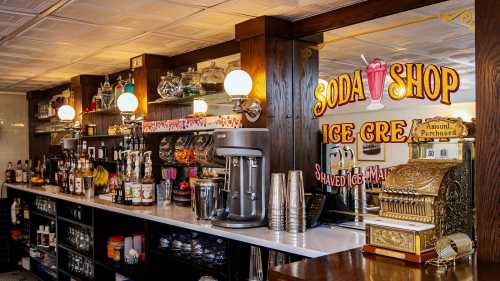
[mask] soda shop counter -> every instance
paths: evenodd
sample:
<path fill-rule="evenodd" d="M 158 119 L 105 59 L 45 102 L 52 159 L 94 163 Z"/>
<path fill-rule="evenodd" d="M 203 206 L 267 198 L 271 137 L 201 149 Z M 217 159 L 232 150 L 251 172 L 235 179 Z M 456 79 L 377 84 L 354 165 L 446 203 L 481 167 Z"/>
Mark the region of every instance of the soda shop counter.
<path fill-rule="evenodd" d="M 290 261 L 319 257 L 361 247 L 365 241 L 365 232 L 335 227 L 322 226 L 307 230 L 305 233 L 293 234 L 285 232 L 272 231 L 265 227 L 242 229 L 232 229 L 213 226 L 209 221 L 198 220 L 191 208 L 174 206 L 130 206 L 117 204 L 97 198 L 88 199 L 84 197 L 59 193 L 56 186 L 35 187 L 30 185 L 14 184 L 5 184 L 8 188 L 8 198 L 30 197 L 33 208 L 30 212 L 30 220 L 32 225 L 41 220 L 54 218 L 57 222 L 57 252 L 59 265 L 67 262 L 68 256 L 65 252 L 72 253 L 79 253 L 78 249 L 68 246 L 65 228 L 74 225 L 89 229 L 90 236 L 94 242 L 87 249 L 87 257 L 95 259 L 95 269 L 94 276 L 100 280 L 111 280 L 110 274 L 114 271 L 134 276 L 134 280 L 155 280 L 151 276 L 147 277 L 148 265 L 138 269 L 123 264 L 123 259 L 119 265 L 110 262 L 104 256 L 109 238 L 118 235 L 125 236 L 129 233 L 143 233 L 144 246 L 147 257 L 153 257 L 157 252 L 158 244 L 161 244 L 164 233 L 198 233 L 197 235 L 211 237 L 215 240 L 223 240 L 227 248 L 227 263 L 230 269 L 226 271 L 219 269 L 217 274 L 225 273 L 217 280 L 238 280 L 248 278 L 248 259 L 237 258 L 232 260 L 246 260 L 246 265 L 235 265 L 237 262 L 231 262 L 231 252 L 235 256 L 248 254 L 250 246 L 256 246 L 261 247 L 262 251 L 274 250 L 291 256 Z M 38 210 L 35 201 L 39 198 L 55 202 L 52 215 Z M 73 276 L 69 269 L 60 269 L 59 275 Z M 36 232 L 39 226 L 31 226 L 32 232 Z M 80 213 L 75 216 L 73 209 L 78 209 Z M 201 265 L 201 272 L 205 272 Z M 191 280 L 197 280 L 194 276 Z M 187 263 L 186 267 L 192 266 Z"/>

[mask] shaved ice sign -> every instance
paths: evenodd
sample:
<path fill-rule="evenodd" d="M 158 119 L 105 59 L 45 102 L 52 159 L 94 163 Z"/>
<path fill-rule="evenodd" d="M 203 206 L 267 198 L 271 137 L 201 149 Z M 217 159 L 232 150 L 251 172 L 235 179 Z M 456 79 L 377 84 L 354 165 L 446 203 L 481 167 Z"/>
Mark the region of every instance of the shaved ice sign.
<path fill-rule="evenodd" d="M 395 63 L 389 67 L 389 75 L 392 80 L 387 90 L 389 97 L 393 100 L 400 100 L 404 98 L 424 99 L 426 98 L 432 101 L 439 100 L 441 104 L 451 105 L 451 94 L 459 90 L 460 80 L 458 73 L 455 69 L 443 66 L 439 67 L 432 64 L 426 66 L 420 63 L 409 63 L 405 64 Z M 315 90 L 314 96 L 316 101 L 313 107 L 313 112 L 315 117 L 319 117 L 323 116 L 327 109 L 331 109 L 351 103 L 367 100 L 364 87 L 362 80 L 363 70 L 355 70 L 352 76 L 346 73 L 342 74 L 328 82 L 324 80 L 320 80 Z M 367 106 L 367 110 L 378 110 L 383 108 L 382 100 L 388 68 L 386 62 L 380 59 L 375 59 L 369 63 L 364 71 L 367 77 L 369 94 L 371 98 L 370 104 Z"/>

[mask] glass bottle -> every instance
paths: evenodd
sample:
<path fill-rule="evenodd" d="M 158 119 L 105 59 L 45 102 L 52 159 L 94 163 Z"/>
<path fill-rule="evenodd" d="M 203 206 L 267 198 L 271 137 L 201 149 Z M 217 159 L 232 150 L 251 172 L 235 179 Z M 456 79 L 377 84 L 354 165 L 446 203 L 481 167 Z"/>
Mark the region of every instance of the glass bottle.
<path fill-rule="evenodd" d="M 107 149 L 105 145 L 104 141 L 102 141 L 100 146 L 98 147 L 97 158 L 97 159 L 102 160 L 107 160 Z"/>
<path fill-rule="evenodd" d="M 74 185 L 74 194 L 77 195 L 81 195 L 83 191 L 83 177 L 82 164 L 82 160 L 79 160 L 77 166 L 77 168 L 75 172 Z"/>
<path fill-rule="evenodd" d="M 125 84 L 124 88 L 124 92 L 133 94 L 135 93 L 135 89 L 134 78 L 132 77 L 132 73 L 129 73 L 129 77 L 126 84 Z"/>
<path fill-rule="evenodd" d="M 12 162 L 8 162 L 7 168 L 5 172 L 5 182 L 8 183 L 14 183 L 15 181 L 15 172 L 12 165 Z"/>
<path fill-rule="evenodd" d="M 22 161 L 20 160 L 19 159 L 16 166 L 15 175 L 15 182 L 18 183 L 22 183 L 22 174 L 23 176 Z"/>
<path fill-rule="evenodd" d="M 144 176 L 142 182 L 142 205 L 148 206 L 154 204 L 154 181 L 152 175 L 152 162 L 151 157 L 152 151 L 148 151 L 144 153 L 145 161 L 145 169 Z"/>
<path fill-rule="evenodd" d="M 102 92 L 103 104 L 105 109 L 109 109 L 113 107 L 112 106 L 114 101 L 114 95 L 113 90 L 109 81 L 109 76 L 107 75 L 105 75 L 105 81 L 103 85 L 102 83 L 101 89 L 102 87 Z"/>
<path fill-rule="evenodd" d="M 119 96 L 123 93 L 124 93 L 124 87 L 121 74 L 119 75 L 117 79 L 117 82 L 114 88 L 114 97 L 115 101 L 117 101 Z"/>

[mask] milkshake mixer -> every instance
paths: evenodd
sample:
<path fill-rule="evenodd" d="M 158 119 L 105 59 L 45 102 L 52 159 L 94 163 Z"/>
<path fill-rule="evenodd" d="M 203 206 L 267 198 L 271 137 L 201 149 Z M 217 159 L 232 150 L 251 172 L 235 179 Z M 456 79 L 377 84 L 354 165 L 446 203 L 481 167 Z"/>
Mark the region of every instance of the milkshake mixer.
<path fill-rule="evenodd" d="M 270 141 L 269 130 L 264 128 L 243 128 L 241 129 L 227 129 L 215 130 L 214 134 L 215 142 L 216 154 L 226 158 L 226 173 L 224 183 L 224 189 L 221 193 L 221 200 L 226 202 L 224 209 L 218 217 L 211 221 L 213 225 L 232 228 L 245 228 L 261 226 L 266 224 L 266 212 L 268 197 L 268 190 L 270 178 Z"/>

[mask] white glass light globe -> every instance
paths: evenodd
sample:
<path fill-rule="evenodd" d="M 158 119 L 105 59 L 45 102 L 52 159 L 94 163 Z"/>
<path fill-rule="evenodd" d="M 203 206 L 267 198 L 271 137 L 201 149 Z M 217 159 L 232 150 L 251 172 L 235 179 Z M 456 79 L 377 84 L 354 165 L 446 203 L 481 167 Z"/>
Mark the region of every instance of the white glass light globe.
<path fill-rule="evenodd" d="M 195 99 L 193 102 L 193 114 L 196 115 L 205 115 L 208 109 L 208 105 L 207 102 L 201 99 Z"/>
<path fill-rule="evenodd" d="M 226 75 L 224 82 L 224 88 L 228 95 L 235 97 L 241 97 L 248 96 L 252 89 L 252 79 L 248 73 L 239 69 L 235 69 L 237 70 L 233 70 Z"/>
<path fill-rule="evenodd" d="M 63 121 L 73 121 L 76 115 L 76 113 L 73 107 L 69 105 L 63 105 L 61 106 L 60 106 L 57 112 L 57 114 L 60 120 Z"/>
<path fill-rule="evenodd" d="M 135 111 L 138 107 L 138 101 L 137 97 L 133 94 L 129 93 L 123 93 L 118 97 L 117 102 L 118 109 L 122 112 L 135 112 Z"/>

